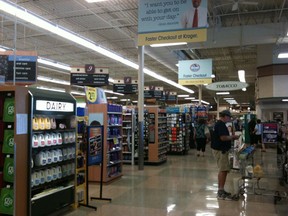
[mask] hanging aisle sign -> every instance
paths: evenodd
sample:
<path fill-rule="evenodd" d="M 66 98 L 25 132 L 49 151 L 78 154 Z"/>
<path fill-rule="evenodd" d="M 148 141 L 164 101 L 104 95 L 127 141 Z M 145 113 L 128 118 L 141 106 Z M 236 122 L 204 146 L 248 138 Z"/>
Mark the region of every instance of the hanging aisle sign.
<path fill-rule="evenodd" d="M 71 85 L 89 86 L 96 87 L 104 86 L 109 85 L 109 80 L 108 82 L 109 76 L 109 69 L 107 68 L 97 68 L 92 64 L 87 64 L 87 65 L 80 67 L 72 67 L 71 70 L 70 81 Z"/>
<path fill-rule="evenodd" d="M 215 82 L 210 84 L 206 86 L 207 89 L 215 91 L 227 91 L 240 90 L 244 88 L 248 87 L 248 84 L 243 82 L 235 81 L 224 81 L 222 82 Z"/>
<path fill-rule="evenodd" d="M 136 94 L 138 91 L 138 81 L 136 80 L 132 80 L 132 78 L 130 77 L 124 77 L 124 79 L 122 80 L 115 80 L 113 86 L 113 92 L 114 92 L 125 94 Z"/>
<path fill-rule="evenodd" d="M 197 3 L 193 5 L 191 0 L 138 0 L 138 46 L 165 43 L 186 42 L 202 42 L 207 40 L 207 0 L 199 1 L 200 5 Z"/>
<path fill-rule="evenodd" d="M 145 99 L 152 98 L 159 98 L 159 99 L 163 97 L 163 87 L 159 87 L 153 86 L 145 87 L 144 85 L 144 97 Z"/>
<path fill-rule="evenodd" d="M 16 51 L 16 56 L 14 56 L 14 52 L 12 51 L 2 51 L 4 52 L 0 52 L 0 76 L 2 76 L 3 81 L 7 82 L 8 83 L 12 83 L 14 79 L 14 77 L 17 84 L 31 84 L 36 82 L 37 72 L 37 59 L 38 57 L 36 52 L 34 51 Z M 15 72 L 15 77 L 14 76 L 14 58 L 15 60 L 16 67 Z"/>

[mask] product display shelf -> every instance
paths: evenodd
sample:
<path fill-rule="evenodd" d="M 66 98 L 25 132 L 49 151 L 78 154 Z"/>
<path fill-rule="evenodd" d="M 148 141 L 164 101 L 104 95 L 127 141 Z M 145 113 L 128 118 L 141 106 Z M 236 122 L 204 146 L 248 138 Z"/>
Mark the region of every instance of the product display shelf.
<path fill-rule="evenodd" d="M 75 190 L 76 150 L 76 128 L 77 124 L 76 113 L 76 101 L 70 94 L 66 93 L 53 92 L 31 88 L 29 91 L 30 95 L 31 110 L 29 119 L 31 127 L 30 147 L 28 154 L 31 161 L 29 169 L 29 175 L 30 180 L 28 185 L 29 190 L 30 207 L 29 215 L 49 215 L 69 205 L 75 204 Z"/>
<path fill-rule="evenodd" d="M 88 204 L 87 199 L 87 173 L 86 166 L 87 160 L 86 162 L 87 152 L 87 130 L 88 116 L 78 116 L 78 111 L 77 114 L 77 118 L 78 126 L 77 135 L 76 156 L 77 160 L 76 161 L 76 176 L 75 174 L 76 180 L 75 179 L 76 185 L 76 191 L 75 198 L 76 196 L 75 203 L 76 207 L 78 207 L 80 203 L 81 204 L 87 205 Z"/>
<path fill-rule="evenodd" d="M 184 142 L 185 154 L 187 154 L 190 148 L 191 145 L 192 147 L 192 136 L 191 129 L 192 125 L 191 127 L 192 121 L 191 114 L 189 113 L 182 113 L 182 117 L 184 121 L 183 123 L 184 131 L 183 136 Z"/>
<path fill-rule="evenodd" d="M 149 142 L 149 132 L 148 128 L 149 124 L 148 118 L 149 116 L 147 110 L 144 110 L 143 129 L 143 147 L 144 152 L 143 159 L 144 157 L 144 162 L 147 162 L 148 160 Z M 136 111 L 135 116 L 135 126 L 136 124 L 134 136 L 135 136 L 135 153 L 134 158 L 136 165 L 138 162 L 138 155 L 139 135 L 140 137 L 138 130 L 138 122 L 139 124 L 138 118 L 138 114 Z"/>
<path fill-rule="evenodd" d="M 113 180 L 122 176 L 122 164 L 123 166 L 122 157 L 122 132 L 122 106 L 114 104 L 88 104 L 89 124 L 96 122 L 100 125 L 103 125 L 104 137 L 103 149 L 104 153 L 103 162 L 104 169 L 103 170 L 103 183 L 109 182 Z M 93 181 L 100 182 L 101 172 L 101 166 L 97 165 L 89 165 L 88 180 Z"/>
<path fill-rule="evenodd" d="M 168 153 L 171 154 L 181 154 L 181 155 L 185 154 L 186 150 L 184 142 L 184 135 L 185 131 L 184 124 L 184 120 L 182 114 L 179 112 L 171 112 L 167 113 L 167 126 L 169 145 L 169 149 Z"/>
<path fill-rule="evenodd" d="M 146 107 L 146 108 L 148 112 L 148 121 L 149 121 L 148 125 L 149 135 L 148 156 L 148 161 L 144 161 L 144 163 L 149 164 L 159 164 L 163 163 L 167 161 L 167 156 L 168 146 L 169 142 L 167 138 L 167 120 L 166 111 L 163 109 L 159 109 L 159 107 L 155 106 L 156 107 L 152 106 L 150 107 Z"/>
<path fill-rule="evenodd" d="M 1 149 L 0 160 L 0 215 L 7 215 L 24 216 L 28 215 L 27 200 L 27 186 L 28 182 L 27 175 L 27 165 L 29 162 L 26 152 L 28 151 L 28 127 L 27 125 L 29 108 L 28 96 L 28 92 L 27 88 L 18 86 L 0 86 L 0 145 Z"/>
<path fill-rule="evenodd" d="M 135 132 L 136 128 L 135 121 L 135 109 L 130 107 L 123 107 L 123 118 L 122 122 L 123 128 L 122 126 L 123 132 L 123 141 L 122 145 L 123 151 L 122 149 L 123 157 L 123 163 L 129 164 L 133 165 L 134 164 L 135 142 Z"/>

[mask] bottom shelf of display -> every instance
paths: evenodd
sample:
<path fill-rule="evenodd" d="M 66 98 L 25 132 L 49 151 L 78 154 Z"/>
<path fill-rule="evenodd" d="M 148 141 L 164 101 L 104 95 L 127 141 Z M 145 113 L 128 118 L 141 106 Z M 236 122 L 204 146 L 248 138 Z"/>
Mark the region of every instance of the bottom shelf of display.
<path fill-rule="evenodd" d="M 39 216 L 40 215 L 48 215 L 69 205 L 74 204 L 74 199 L 75 191 L 74 185 L 72 185 L 65 187 L 56 189 L 53 191 L 32 198 L 31 201 L 31 215 Z"/>

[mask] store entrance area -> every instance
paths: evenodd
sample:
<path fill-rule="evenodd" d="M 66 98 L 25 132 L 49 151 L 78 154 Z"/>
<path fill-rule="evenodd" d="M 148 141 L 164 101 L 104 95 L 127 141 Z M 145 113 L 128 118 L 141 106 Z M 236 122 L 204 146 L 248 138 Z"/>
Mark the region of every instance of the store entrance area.
<path fill-rule="evenodd" d="M 167 163 L 157 166 L 145 166 L 143 171 L 139 171 L 137 166 L 123 165 L 123 176 L 119 179 L 103 187 L 103 196 L 112 198 L 112 202 L 94 200 L 90 201 L 90 205 L 97 206 L 97 211 L 84 207 L 80 207 L 76 210 L 67 211 L 64 215 L 71 216 L 109 216 L 114 215 L 137 216 L 160 216 L 171 215 L 175 216 L 208 215 L 241 215 L 282 216 L 287 215 L 288 208 L 287 199 L 278 200 L 274 205 L 274 197 L 267 192 L 278 190 L 282 192 L 288 189 L 284 186 L 280 186 L 278 177 L 281 175 L 281 171 L 277 166 L 277 148 L 270 147 L 264 154 L 259 148 L 254 154 L 254 164 L 260 164 L 264 172 L 263 178 L 259 182 L 261 188 L 264 188 L 263 195 L 246 194 L 237 201 L 233 201 L 217 200 L 217 169 L 215 161 L 211 153 L 210 146 L 206 151 L 205 157 L 196 157 L 196 150 L 190 150 L 187 156 L 172 155 L 168 157 Z M 238 187 L 238 179 L 242 177 L 238 170 L 232 170 L 228 177 L 225 190 L 236 194 Z M 95 184 L 89 184 L 89 188 L 90 196 L 99 196 L 99 185 Z"/>

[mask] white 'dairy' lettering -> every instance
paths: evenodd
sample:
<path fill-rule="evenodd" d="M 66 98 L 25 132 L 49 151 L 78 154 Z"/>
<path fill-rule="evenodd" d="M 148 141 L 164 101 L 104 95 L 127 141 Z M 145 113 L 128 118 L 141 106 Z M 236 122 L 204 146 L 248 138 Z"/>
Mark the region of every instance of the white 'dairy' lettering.
<path fill-rule="evenodd" d="M 54 111 L 58 110 L 57 111 L 61 110 L 65 110 L 66 103 L 60 102 L 53 102 L 47 101 L 46 106 L 47 110 L 56 110 Z"/>

